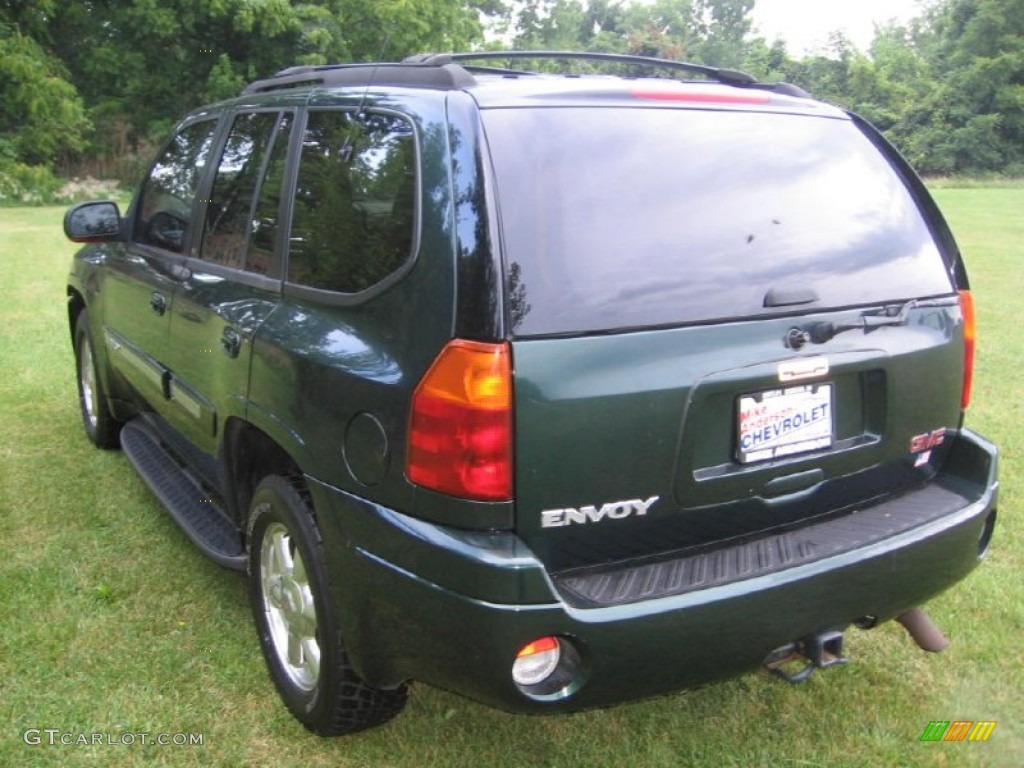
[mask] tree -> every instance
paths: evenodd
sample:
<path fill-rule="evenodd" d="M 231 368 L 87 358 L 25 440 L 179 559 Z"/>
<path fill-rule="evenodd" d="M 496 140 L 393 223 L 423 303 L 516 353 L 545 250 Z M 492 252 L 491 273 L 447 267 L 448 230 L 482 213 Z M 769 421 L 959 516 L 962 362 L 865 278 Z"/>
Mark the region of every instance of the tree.
<path fill-rule="evenodd" d="M 700 61 L 717 66 L 739 68 L 746 57 L 748 50 L 747 37 L 751 28 L 750 11 L 754 8 L 755 0 L 695 0 L 694 7 L 695 28 L 701 42 L 698 48 Z"/>
<path fill-rule="evenodd" d="M 520 9 L 517 21 L 516 47 L 527 50 L 586 50 L 594 40 L 596 19 L 590 15 L 582 3 L 577 0 L 537 0 L 527 3 Z"/>
<path fill-rule="evenodd" d="M 90 124 L 86 116 L 83 102 L 75 88 L 67 79 L 67 73 L 59 59 L 49 54 L 35 40 L 21 33 L 16 26 L 0 23 L 0 160 L 17 161 L 29 164 L 50 164 L 80 151 L 85 147 Z"/>
<path fill-rule="evenodd" d="M 482 38 L 481 12 L 501 13 L 505 8 L 501 0 L 316 0 L 293 3 L 286 0 L 148 0 L 97 0 L 62 2 L 43 0 L 33 3 L 8 3 L 0 19 L 17 22 L 34 39 L 61 55 L 47 66 L 60 68 L 82 97 L 97 128 L 95 149 L 119 154 L 141 142 L 166 134 L 173 122 L 189 108 L 237 94 L 244 83 L 270 74 L 291 65 L 401 58 L 420 51 L 465 48 Z M 74 109 L 74 88 L 47 101 Z M 69 113 L 60 118 L 72 126 Z M 74 131 L 68 139 L 74 147 Z"/>
<path fill-rule="evenodd" d="M 630 54 L 672 59 L 696 59 L 694 52 L 699 42 L 698 34 L 694 24 L 694 7 L 691 0 L 658 0 L 650 5 L 632 5 L 627 12 L 627 31 Z"/>
<path fill-rule="evenodd" d="M 199 104 L 232 96 L 246 83 L 292 65 L 400 59 L 415 52 L 466 49 L 484 45 L 484 24 L 513 35 L 513 47 L 624 52 L 748 70 L 765 81 L 789 80 L 823 99 L 857 111 L 879 126 L 919 169 L 929 173 L 1006 172 L 1024 175 L 1024 19 L 1019 0 L 936 0 L 916 20 L 879 27 L 867 53 L 837 33 L 824 51 L 794 61 L 783 42 L 750 37 L 753 0 L 373 0 L 9 0 L 0 5 L 0 160 L 46 164 L 65 163 L 80 153 L 119 156 L 163 135 L 180 115 Z M 603 71 L 604 67 L 579 62 L 572 67 L 578 72 Z"/>
<path fill-rule="evenodd" d="M 517 18 L 515 46 L 521 48 L 618 51 L 661 58 L 682 59 L 719 66 L 738 67 L 747 53 L 748 45 L 746 38 L 751 26 L 749 16 L 755 0 L 656 0 L 652 3 L 626 3 L 613 0 L 528 0 L 521 5 Z"/>
<path fill-rule="evenodd" d="M 928 101 L 934 116 L 927 133 L 938 143 L 945 171 L 1007 171 L 1024 174 L 1024 18 L 1018 0 L 949 0 L 931 10 L 928 19 L 933 28 L 932 63 L 942 82 Z"/>

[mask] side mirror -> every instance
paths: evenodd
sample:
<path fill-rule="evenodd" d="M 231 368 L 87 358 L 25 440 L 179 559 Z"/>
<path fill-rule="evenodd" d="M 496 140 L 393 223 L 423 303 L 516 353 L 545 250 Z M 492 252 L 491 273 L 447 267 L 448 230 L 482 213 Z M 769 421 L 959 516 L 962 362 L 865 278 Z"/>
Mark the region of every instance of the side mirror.
<path fill-rule="evenodd" d="M 121 219 L 117 204 L 109 201 L 95 201 L 78 204 L 68 210 L 64 218 L 64 231 L 69 240 L 80 243 L 99 242 L 115 239 L 121 232 Z"/>

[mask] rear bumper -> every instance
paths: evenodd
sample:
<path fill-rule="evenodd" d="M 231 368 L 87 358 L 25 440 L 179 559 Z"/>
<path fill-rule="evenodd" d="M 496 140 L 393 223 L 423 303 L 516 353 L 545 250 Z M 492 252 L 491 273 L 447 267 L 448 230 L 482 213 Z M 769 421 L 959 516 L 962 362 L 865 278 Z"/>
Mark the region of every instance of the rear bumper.
<path fill-rule="evenodd" d="M 928 522 L 849 550 L 755 576 L 649 599 L 587 607 L 557 586 L 523 543 L 509 533 L 481 534 L 454 530 L 415 520 L 311 480 L 334 581 L 333 594 L 342 616 L 346 644 L 356 669 L 371 685 L 388 686 L 409 678 L 425 681 L 510 711 L 577 709 L 663 693 L 733 676 L 758 667 L 769 652 L 809 633 L 844 627 L 864 615 L 886 620 L 929 599 L 964 578 L 980 561 L 980 543 L 996 510 L 998 489 L 996 449 L 974 433 L 963 432 L 937 482 L 955 490 L 964 503 Z M 518 648 L 544 634 L 568 638 L 580 654 L 580 674 L 569 694 L 532 698 L 516 688 L 509 671 Z"/>

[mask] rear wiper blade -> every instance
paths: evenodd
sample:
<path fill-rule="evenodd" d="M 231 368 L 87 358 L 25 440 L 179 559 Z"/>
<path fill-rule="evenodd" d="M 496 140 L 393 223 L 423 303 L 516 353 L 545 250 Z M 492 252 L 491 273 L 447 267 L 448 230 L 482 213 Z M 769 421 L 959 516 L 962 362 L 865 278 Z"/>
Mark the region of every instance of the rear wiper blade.
<path fill-rule="evenodd" d="M 911 310 L 924 307 L 946 306 L 954 302 L 954 299 L 945 298 L 943 299 L 913 299 L 901 304 L 886 305 L 879 311 L 863 312 L 858 323 L 840 324 L 825 321 L 815 323 L 804 331 L 796 328 L 792 329 L 787 337 L 787 341 L 792 347 L 795 340 L 794 330 L 803 337 L 799 341 L 817 344 L 826 343 L 840 333 L 852 330 L 862 330 L 865 334 L 884 326 L 896 326 L 905 325 L 908 321 Z"/>
<path fill-rule="evenodd" d="M 918 300 L 914 299 L 899 305 L 890 305 L 883 307 L 881 311 L 873 311 L 865 312 L 861 315 L 859 323 L 847 324 L 838 324 L 827 322 L 816 323 L 810 330 L 812 341 L 817 337 L 822 337 L 822 341 L 827 341 L 842 331 L 861 329 L 866 333 L 874 329 L 885 326 L 898 326 L 906 324 L 909 318 L 910 311 L 918 305 Z"/>

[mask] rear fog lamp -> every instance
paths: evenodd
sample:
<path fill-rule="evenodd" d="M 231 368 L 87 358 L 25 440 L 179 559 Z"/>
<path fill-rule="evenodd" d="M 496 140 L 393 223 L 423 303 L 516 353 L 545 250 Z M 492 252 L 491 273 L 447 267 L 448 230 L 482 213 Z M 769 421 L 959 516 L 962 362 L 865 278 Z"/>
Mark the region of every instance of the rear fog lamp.
<path fill-rule="evenodd" d="M 561 642 L 553 636 L 546 636 L 532 642 L 520 649 L 512 666 L 512 676 L 515 683 L 520 686 L 535 686 L 547 680 L 558 667 L 561 656 Z"/>

